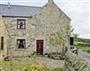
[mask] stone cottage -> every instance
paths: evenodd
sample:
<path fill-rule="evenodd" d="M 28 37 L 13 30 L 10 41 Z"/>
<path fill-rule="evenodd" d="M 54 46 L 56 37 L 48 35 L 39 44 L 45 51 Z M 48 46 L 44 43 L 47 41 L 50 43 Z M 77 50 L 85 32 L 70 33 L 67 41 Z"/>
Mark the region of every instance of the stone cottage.
<path fill-rule="evenodd" d="M 55 46 L 51 46 L 50 42 L 49 41 L 49 37 L 52 33 L 53 34 L 62 28 L 66 25 L 70 25 L 70 23 L 71 19 L 52 1 L 54 0 L 48 0 L 48 3 L 46 4 L 42 7 L 25 6 L 15 5 L 10 5 L 0 4 L 0 51 L 2 51 L 4 56 L 6 55 L 19 56 L 27 56 L 33 53 L 33 52 L 37 52 L 38 54 L 42 55 L 49 52 L 54 52 L 56 49 L 61 50 L 60 48 L 56 48 Z M 67 35 L 67 41 L 65 45 L 65 46 L 69 47 L 69 43 L 68 41 L 69 35 Z M 69 31 L 71 30 L 66 30 Z"/>

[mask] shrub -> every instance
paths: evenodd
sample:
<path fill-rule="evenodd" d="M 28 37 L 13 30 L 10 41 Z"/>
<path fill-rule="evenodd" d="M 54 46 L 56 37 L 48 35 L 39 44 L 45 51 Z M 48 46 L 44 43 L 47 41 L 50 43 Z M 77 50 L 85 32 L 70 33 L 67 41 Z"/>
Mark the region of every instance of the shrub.
<path fill-rule="evenodd" d="M 52 52 L 53 53 L 48 53 L 48 57 L 53 59 L 60 60 L 64 60 L 64 55 L 62 53 Z"/>
<path fill-rule="evenodd" d="M 45 67 L 47 66 L 41 63 L 37 63 L 26 60 L 22 62 L 22 61 L 17 62 L 19 61 L 4 61 L 0 62 L 0 66 L 2 66 L 3 70 L 6 71 L 48 71 L 47 67 Z"/>

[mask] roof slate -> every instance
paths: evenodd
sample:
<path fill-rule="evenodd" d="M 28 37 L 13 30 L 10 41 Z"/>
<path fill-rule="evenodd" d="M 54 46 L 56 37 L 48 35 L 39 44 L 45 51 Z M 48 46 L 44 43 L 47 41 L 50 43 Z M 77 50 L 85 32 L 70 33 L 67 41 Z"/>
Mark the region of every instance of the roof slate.
<path fill-rule="evenodd" d="M 1 4 L 0 5 L 0 15 L 5 16 L 23 16 L 27 17 L 35 15 L 35 14 L 41 7 L 27 6 L 14 5 L 10 5 L 10 9 L 8 6 L 9 5 Z"/>

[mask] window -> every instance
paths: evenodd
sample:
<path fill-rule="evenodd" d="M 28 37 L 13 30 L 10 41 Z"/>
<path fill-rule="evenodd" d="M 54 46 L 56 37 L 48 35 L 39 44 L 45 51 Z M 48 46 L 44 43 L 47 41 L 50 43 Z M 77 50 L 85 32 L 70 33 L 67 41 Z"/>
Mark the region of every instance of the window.
<path fill-rule="evenodd" d="M 4 48 L 4 37 L 1 37 L 1 50 L 5 49 Z"/>
<path fill-rule="evenodd" d="M 25 39 L 17 39 L 17 48 L 26 48 L 26 44 Z"/>
<path fill-rule="evenodd" d="M 17 19 L 17 29 L 25 29 L 26 25 L 26 20 L 24 19 Z"/>
<path fill-rule="evenodd" d="M 70 37 L 70 45 L 73 45 L 74 41 L 74 38 L 72 37 Z"/>

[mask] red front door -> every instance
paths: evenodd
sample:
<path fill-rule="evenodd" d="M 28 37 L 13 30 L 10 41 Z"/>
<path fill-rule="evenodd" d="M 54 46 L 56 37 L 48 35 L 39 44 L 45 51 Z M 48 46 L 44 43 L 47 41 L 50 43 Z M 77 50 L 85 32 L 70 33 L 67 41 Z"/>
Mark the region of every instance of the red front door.
<path fill-rule="evenodd" d="M 43 55 L 43 40 L 37 40 L 36 43 L 36 48 L 37 54 L 42 55 Z"/>

